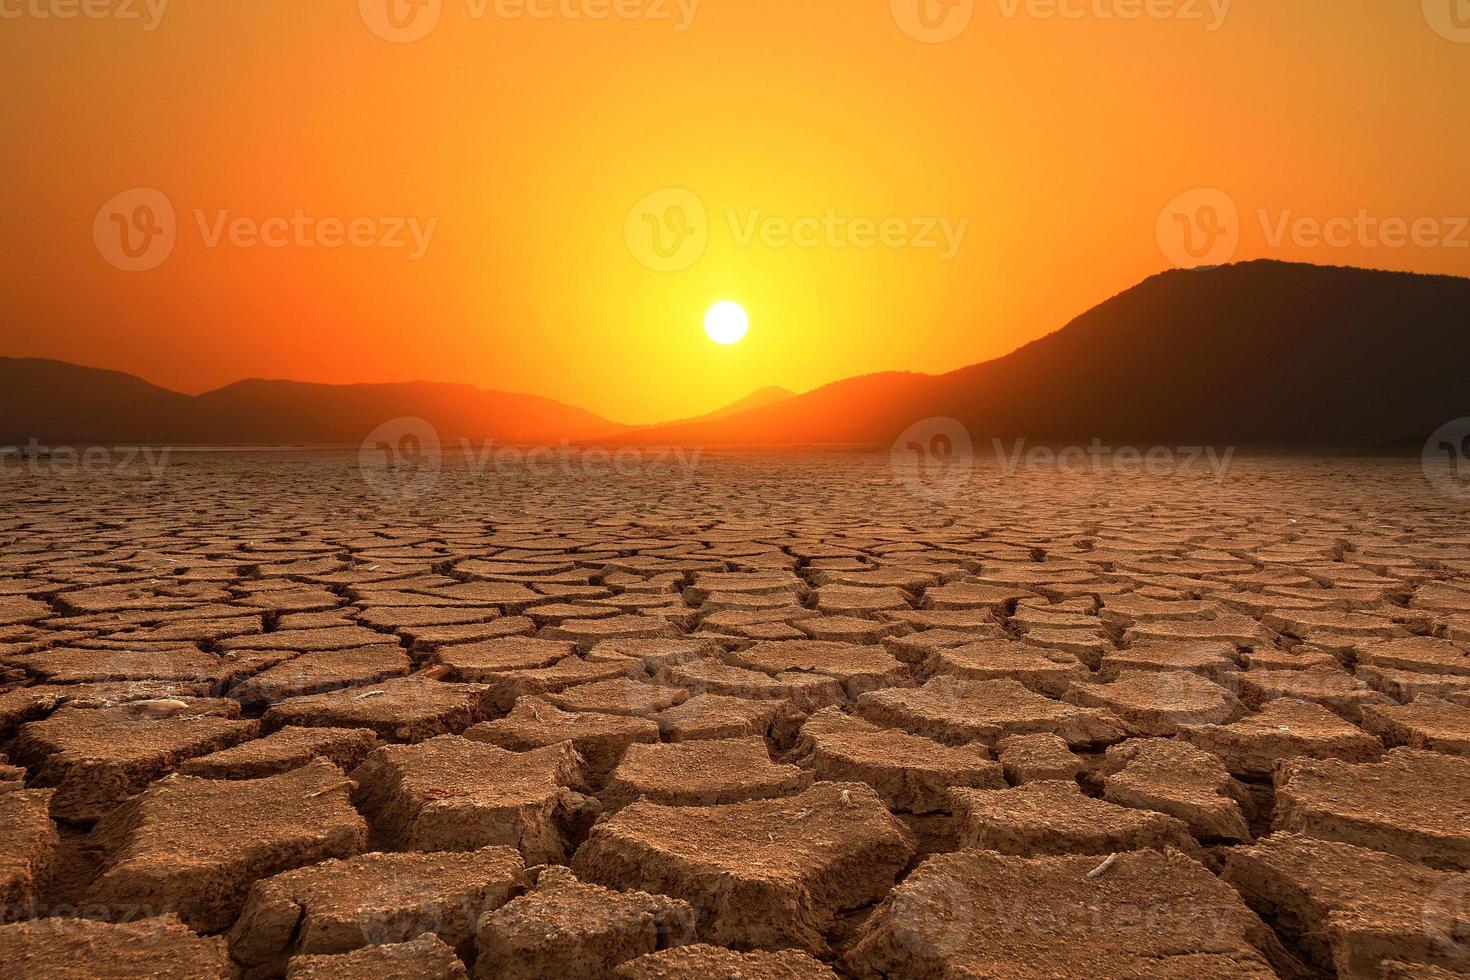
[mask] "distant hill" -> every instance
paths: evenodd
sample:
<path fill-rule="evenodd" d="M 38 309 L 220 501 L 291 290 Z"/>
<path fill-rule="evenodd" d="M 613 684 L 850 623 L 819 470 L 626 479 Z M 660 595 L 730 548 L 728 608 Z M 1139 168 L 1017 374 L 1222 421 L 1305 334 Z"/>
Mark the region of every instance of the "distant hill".
<path fill-rule="evenodd" d="M 664 423 L 660 425 L 685 425 L 719 420 L 786 401 L 796 396 L 795 392 L 776 386 L 768 386 L 760 388 L 743 398 L 731 404 L 704 415 L 671 423 Z"/>
<path fill-rule="evenodd" d="M 111 444 L 141 441 L 144 433 L 156 434 L 151 441 L 193 441 L 204 434 L 203 422 L 189 412 L 194 399 L 121 372 L 84 367 L 60 361 L 31 358 L 0 358 L 0 445 L 24 444 L 33 438 L 42 444 L 89 443 Z"/>
<path fill-rule="evenodd" d="M 720 419 L 648 428 L 625 433 L 615 441 L 715 445 L 889 444 L 912 424 L 931 417 L 954 417 L 967 427 L 976 441 L 1025 438 L 1030 442 L 1191 445 L 1204 443 L 1264 447 L 1378 448 L 1401 444 L 1417 446 L 1444 422 L 1470 414 L 1470 279 L 1259 261 L 1199 271 L 1176 270 L 1155 276 L 1083 314 L 1060 330 L 1003 357 L 942 375 L 882 374 L 845 380 L 779 403 Z"/>
<path fill-rule="evenodd" d="M 107 443 L 241 444 L 356 444 L 382 423 L 404 416 L 430 420 L 444 440 L 463 438 L 514 443 L 596 440 L 617 434 L 627 428 L 590 413 L 543 397 L 484 390 L 470 386 L 428 383 L 341 385 L 255 380 L 244 381 L 197 396 L 175 393 L 120 372 L 88 368 L 51 360 L 0 358 L 0 445 L 26 443 L 33 438 L 43 445 Z"/>
<path fill-rule="evenodd" d="M 1369 449 L 1418 446 L 1443 423 L 1470 413 L 1470 279 L 1259 261 L 1200 271 L 1173 271 L 1152 277 L 1010 355 L 941 375 L 886 373 L 848 379 L 799 395 L 770 387 L 697 420 L 633 429 L 547 398 L 434 383 L 333 385 L 251 380 L 197 396 L 180 395 L 125 374 L 47 360 L 0 358 L 0 444 L 182 443 L 207 444 L 356 444 L 383 422 L 404 416 L 426 418 L 445 440 L 494 438 L 498 442 L 795 446 L 799 445 L 887 446 L 913 423 L 938 416 L 957 419 L 981 445 L 993 438 L 1044 443 L 1089 443 Z"/>

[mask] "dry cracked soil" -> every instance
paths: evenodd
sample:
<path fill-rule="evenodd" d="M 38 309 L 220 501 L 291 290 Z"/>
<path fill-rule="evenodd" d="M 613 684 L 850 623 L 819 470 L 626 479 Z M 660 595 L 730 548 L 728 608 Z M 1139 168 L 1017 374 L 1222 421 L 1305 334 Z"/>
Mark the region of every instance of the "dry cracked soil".
<path fill-rule="evenodd" d="M 650 466 L 618 474 L 445 466 L 412 498 L 363 476 L 355 453 L 177 453 L 165 471 L 83 476 L 12 467 L 0 475 L 0 969 L 3 977 L 582 978 L 1389 978 L 1470 976 L 1470 506 L 1433 494 L 1414 461 L 1239 458 L 1226 475 L 1130 471 L 1006 474 L 991 466 L 929 492 L 873 454 L 704 456 L 687 476 Z"/>

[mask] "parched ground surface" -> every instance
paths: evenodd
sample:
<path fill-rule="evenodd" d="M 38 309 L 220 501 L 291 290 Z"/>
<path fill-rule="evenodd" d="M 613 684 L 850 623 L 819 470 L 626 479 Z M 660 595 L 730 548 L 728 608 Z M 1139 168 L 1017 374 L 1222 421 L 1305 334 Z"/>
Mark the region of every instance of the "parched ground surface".
<path fill-rule="evenodd" d="M 90 477 L 12 463 L 0 472 L 0 961 L 19 976 L 988 978 L 1445 977 L 1470 975 L 1470 505 L 1435 495 L 1415 461 L 1236 458 L 1228 471 L 1005 472 L 982 463 L 967 480 L 926 483 L 877 455 L 702 456 L 691 473 L 649 454 L 638 465 L 469 468 L 448 449 L 437 472 L 362 476 L 356 453 L 174 454 L 160 481 L 141 468 Z M 411 500 L 381 490 L 429 489 Z"/>

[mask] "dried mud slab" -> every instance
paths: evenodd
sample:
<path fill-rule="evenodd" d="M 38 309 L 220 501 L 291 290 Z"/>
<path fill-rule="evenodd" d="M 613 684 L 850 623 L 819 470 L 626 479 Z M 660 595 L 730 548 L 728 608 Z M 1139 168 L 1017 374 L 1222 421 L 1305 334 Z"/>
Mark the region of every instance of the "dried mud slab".
<path fill-rule="evenodd" d="M 617 765 L 629 746 L 638 743 L 657 743 L 660 738 L 659 725 L 650 719 L 583 711 L 574 712 L 564 711 L 542 698 L 529 697 L 519 699 L 508 717 L 472 726 L 463 733 L 463 737 L 517 752 L 524 752 L 569 741 L 584 760 L 589 774 L 605 775 Z"/>
<path fill-rule="evenodd" d="M 898 660 L 906 665 L 918 665 L 924 663 L 941 650 L 977 642 L 981 639 L 1004 640 L 1006 635 L 996 624 L 989 634 L 947 629 L 932 628 L 886 638 L 882 641 L 884 648 Z"/>
<path fill-rule="evenodd" d="M 50 867 L 60 840 L 49 813 L 53 790 L 0 789 L 0 921 L 5 921 L 31 906 L 36 898 L 37 889 Z"/>
<path fill-rule="evenodd" d="M 1254 619 L 1243 615 L 1223 614 L 1208 620 L 1170 620 L 1135 624 L 1123 634 L 1124 645 L 1129 647 L 1147 642 L 1224 642 L 1243 648 L 1270 647 L 1271 633 Z"/>
<path fill-rule="evenodd" d="M 602 658 L 619 656 L 638 660 L 649 674 L 655 674 L 666 667 L 719 656 L 723 649 L 720 643 L 710 639 L 618 639 L 604 641 L 595 646 L 588 655 L 588 659 L 595 662 Z"/>
<path fill-rule="evenodd" d="M 656 617 L 640 615 L 619 615 L 601 619 L 568 620 L 559 625 L 545 628 L 540 632 L 543 638 L 553 640 L 565 640 L 575 643 L 580 653 L 587 653 L 600 643 L 611 640 L 650 639 L 678 639 L 682 636 L 677 628 Z"/>
<path fill-rule="evenodd" d="M 223 938 L 199 936 L 171 915 L 116 924 L 69 917 L 57 917 L 0 925 L 0 963 L 8 976 L 54 980 L 93 980 L 97 978 L 147 977 L 151 980 L 231 980 L 238 975 L 228 956 Z"/>
<path fill-rule="evenodd" d="M 952 789 L 950 799 L 962 847 L 973 847 L 1026 857 L 1053 854 L 1108 854 L 1128 850 L 1176 848 L 1195 855 L 1200 851 L 1185 822 L 1155 811 L 1134 809 L 1087 797 L 1076 783 L 1043 781 L 1003 790 Z"/>
<path fill-rule="evenodd" d="M 1065 740 L 1050 734 L 1011 735 L 997 742 L 998 757 L 1006 779 L 1013 785 L 1045 781 L 1075 781 L 1084 769 L 1083 759 L 1073 753 Z"/>
<path fill-rule="evenodd" d="M 794 946 L 822 956 L 828 948 L 823 936 L 839 911 L 858 908 L 883 896 L 915 852 L 914 835 L 888 812 L 872 789 L 862 784 L 819 783 L 797 796 L 712 807 L 669 807 L 640 801 L 596 825 L 573 859 L 572 868 L 581 879 L 615 887 L 640 889 L 675 896 L 692 904 L 699 916 L 698 934 L 704 941 L 744 949 Z"/>
<path fill-rule="evenodd" d="M 396 634 L 407 644 L 412 654 L 418 659 L 426 659 L 440 650 L 458 645 L 468 645 L 497 639 L 531 635 L 535 630 L 535 625 L 530 619 L 523 617 L 507 617 L 490 622 L 486 622 L 406 627 L 396 630 Z"/>
<path fill-rule="evenodd" d="M 0 753 L 0 792 L 5 792 L 22 789 L 26 775 L 26 771 L 22 767 L 9 765 L 7 757 Z"/>
<path fill-rule="evenodd" d="M 1222 759 L 1233 775 L 1257 779 L 1271 777 L 1280 761 L 1293 758 L 1338 759 L 1350 762 L 1373 762 L 1382 756 L 1384 746 L 1375 738 L 1319 704 L 1288 698 L 1269 701 L 1257 712 L 1225 725 L 1182 725 L 1179 737 Z"/>
<path fill-rule="evenodd" d="M 975 681 L 1011 679 L 1038 693 L 1057 698 L 1065 692 L 1072 682 L 1088 679 L 1091 673 L 1083 663 L 1070 654 L 1016 642 L 986 640 L 936 650 L 923 665 L 928 673 Z"/>
<path fill-rule="evenodd" d="M 568 712 L 589 712 L 636 717 L 649 717 L 688 700 L 689 693 L 682 689 L 651 684 L 625 677 L 571 687 L 562 691 L 545 694 L 543 699 Z"/>
<path fill-rule="evenodd" d="M 227 639 L 218 644 L 223 652 L 260 651 L 306 652 L 341 650 L 383 644 L 383 634 L 361 626 L 345 625 L 324 628 L 287 630 Z"/>
<path fill-rule="evenodd" d="M 1223 879 L 1235 888 L 1251 906 L 1294 943 L 1320 968 L 1348 980 L 1379 980 L 1384 960 L 1392 959 L 1424 966 L 1464 967 L 1470 947 L 1470 913 L 1464 898 L 1470 891 L 1470 877 L 1427 868 L 1395 856 L 1350 845 L 1279 832 L 1250 846 L 1232 849 L 1225 860 Z M 1428 976 L 1427 971 L 1410 974 L 1417 977 Z"/>
<path fill-rule="evenodd" d="M 358 621 L 369 627 L 386 631 L 396 631 L 407 628 L 450 625 L 486 624 L 501 620 L 502 614 L 496 607 L 486 606 L 453 608 L 433 607 L 376 607 L 364 609 L 357 614 Z"/>
<path fill-rule="evenodd" d="M 519 698 L 554 694 L 574 687 L 638 675 L 642 673 L 641 665 L 627 658 L 593 663 L 574 655 L 563 659 L 548 668 L 502 671 L 483 674 L 483 683 L 488 695 L 488 702 L 494 710 L 502 712 L 510 710 Z"/>
<path fill-rule="evenodd" d="M 216 655 L 202 652 L 192 646 L 141 652 L 129 650 L 106 650 L 67 648 L 53 649 L 12 659 L 14 663 L 42 683 L 59 684 L 92 683 L 112 681 L 155 681 L 198 682 L 214 687 L 222 686 L 233 674 L 231 663 Z"/>
<path fill-rule="evenodd" d="M 1220 613 L 1219 607 L 1212 602 L 1177 600 L 1162 600 L 1134 593 L 1121 595 L 1107 596 L 1098 613 L 1103 622 L 1120 631 L 1139 623 L 1178 620 L 1192 621 L 1213 619 Z"/>
<path fill-rule="evenodd" d="M 287 772 L 306 765 L 316 758 L 323 758 L 348 773 L 362 762 L 380 743 L 368 729 L 310 728 L 287 727 L 263 738 L 255 739 L 221 751 L 188 760 L 177 767 L 180 774 L 212 779 L 255 779 Z"/>
<path fill-rule="evenodd" d="M 1356 648 L 1356 659 L 1359 664 L 1422 673 L 1470 677 L 1470 652 L 1449 641 L 1420 636 L 1363 644 Z"/>
<path fill-rule="evenodd" d="M 1121 719 L 1133 735 L 1168 736 L 1178 733 L 1181 726 L 1193 724 L 1225 724 L 1243 715 L 1246 709 L 1230 691 L 1197 674 L 1184 671 L 1123 671 L 1106 684 L 1080 683 L 1071 685 L 1063 697 L 1067 702 L 1088 707 L 1107 709 Z"/>
<path fill-rule="evenodd" d="M 845 688 L 838 680 L 826 676 L 784 671 L 774 675 L 711 661 L 697 661 L 664 669 L 656 675 L 655 681 L 660 684 L 682 687 L 692 694 L 713 694 L 761 700 L 785 700 L 807 712 L 842 703 L 846 700 Z"/>
<path fill-rule="evenodd" d="M 612 773 L 600 799 L 610 809 L 622 808 L 640 798 L 671 806 L 707 806 L 789 795 L 805 789 L 812 781 L 811 774 L 793 765 L 772 763 L 764 737 L 752 736 L 743 738 L 632 745 Z"/>
<path fill-rule="evenodd" d="M 1470 974 L 1459 970 L 1452 970 L 1442 967 L 1396 961 L 1384 961 L 1380 967 L 1382 980 L 1461 980 Z"/>
<path fill-rule="evenodd" d="M 379 683 L 390 678 L 406 676 L 413 667 L 401 648 L 394 646 L 370 647 L 308 653 L 277 665 L 240 683 L 229 694 L 244 704 L 269 704 L 289 698 Z"/>
<path fill-rule="evenodd" d="M 816 608 L 819 612 L 830 615 L 868 615 L 887 610 L 904 610 L 912 607 L 913 596 L 901 589 L 890 587 L 873 587 L 838 585 L 826 585 L 816 589 Z"/>
<path fill-rule="evenodd" d="M 1236 649 L 1232 643 L 1210 641 L 1167 643 L 1154 641 L 1138 643 L 1125 649 L 1106 653 L 1101 660 L 1100 669 L 1106 677 L 1113 677 L 1124 671 L 1185 671 L 1199 674 L 1228 687 L 1231 682 L 1230 676 L 1239 671 Z"/>
<path fill-rule="evenodd" d="M 1378 737 L 1389 747 L 1407 747 L 1470 757 L 1470 707 L 1434 698 L 1423 697 L 1408 705 L 1370 705 L 1363 708 L 1363 727 Z"/>
<path fill-rule="evenodd" d="M 612 972 L 613 980 L 714 980 L 719 977 L 734 980 L 836 980 L 837 976 L 827 965 L 798 950 L 762 951 L 743 953 L 717 946 L 695 944 L 647 954 L 625 963 Z"/>
<path fill-rule="evenodd" d="M 923 607 L 925 611 L 965 611 L 982 610 L 996 614 L 1003 614 L 1020 600 L 1035 597 L 1037 594 L 1026 589 L 970 582 L 952 582 L 926 591 L 924 596 Z"/>
<path fill-rule="evenodd" d="M 0 693 L 0 734 L 7 734 L 24 723 L 42 718 L 51 713 L 64 699 L 66 689 L 53 686 L 38 686 L 17 688 Z"/>
<path fill-rule="evenodd" d="M 494 638 L 483 642 L 459 644 L 438 649 L 433 658 L 435 662 L 449 668 L 449 678 L 457 682 L 482 683 L 506 671 L 525 670 L 539 670 L 551 667 L 576 653 L 575 643 L 540 639 L 528 636 Z"/>
<path fill-rule="evenodd" d="M 351 784 L 340 770 L 323 759 L 282 775 L 248 781 L 219 781 L 177 776 L 162 780 L 100 821 L 87 843 L 101 858 L 102 873 L 88 891 L 87 902 L 105 904 L 120 916 L 132 911 L 175 912 L 188 926 L 202 932 L 223 930 L 234 921 L 254 881 L 319 861 L 356 854 L 366 846 L 367 827 L 347 799 Z"/>
<path fill-rule="evenodd" d="M 467 980 L 468 975 L 463 963 L 453 950 L 433 935 L 427 934 L 405 943 L 377 945 L 338 955 L 310 955 L 293 958 L 288 965 L 287 980 Z"/>
<path fill-rule="evenodd" d="M 1184 821 L 1197 839 L 1237 842 L 1250 840 L 1249 818 L 1241 803 L 1251 806 L 1249 793 L 1231 777 L 1220 759 L 1185 742 L 1161 739 L 1133 740 L 1107 749 L 1104 799 L 1120 805 L 1159 811 Z"/>
<path fill-rule="evenodd" d="M 1074 747 L 1112 744 L 1125 738 L 1124 723 L 1109 711 L 1067 704 L 1038 695 L 1014 680 L 975 682 L 937 676 L 918 689 L 890 689 L 864 694 L 856 705 L 859 716 L 880 726 L 898 728 L 950 745 L 962 745 L 977 741 L 992 745 L 1007 735 L 1040 733 L 1055 734 Z"/>
<path fill-rule="evenodd" d="M 570 744 L 562 743 L 527 752 L 510 752 L 493 745 L 456 736 L 441 736 L 415 745 L 387 745 L 373 752 L 351 776 L 358 786 L 352 798 L 372 824 L 375 839 L 390 849 L 421 851 L 471 851 L 495 844 L 517 847 L 530 865 L 564 862 L 566 844 L 561 823 L 567 811 L 579 808 L 583 799 L 570 788 L 582 782 L 582 761 Z"/>
<path fill-rule="evenodd" d="M 1363 664 L 1357 667 L 1355 676 L 1370 687 L 1401 703 L 1409 703 L 1420 697 L 1433 697 L 1450 699 L 1470 697 L 1470 677 L 1458 675 L 1429 674 Z"/>
<path fill-rule="evenodd" d="M 841 963 L 852 976 L 866 980 L 901 977 L 917 980 L 994 977 L 1065 980 L 1195 980 L 1199 978 L 1274 980 L 1278 975 L 1271 962 L 1286 959 L 1270 930 L 1248 909 L 1237 894 L 1199 864 L 1176 852 L 1139 851 L 1119 854 L 1103 873 L 1097 857 L 1059 856 L 1027 858 L 977 850 L 966 850 L 930 857 L 885 899 L 860 929 Z"/>
<path fill-rule="evenodd" d="M 90 822 L 101 818 L 125 800 L 143 791 L 156 779 L 178 767 L 184 761 L 244 742 L 257 734 L 259 723 L 190 712 L 184 702 L 144 701 L 108 708 L 62 707 L 46 719 L 25 724 L 10 747 L 12 757 L 32 772 L 32 785 L 57 789 L 51 805 L 56 818 L 76 822 Z"/>
<path fill-rule="evenodd" d="M 228 934 L 231 956 L 253 976 L 281 976 L 289 959 L 298 955 L 345 953 L 366 946 L 403 943 L 429 933 L 463 954 L 470 954 L 479 917 L 498 908 L 530 884 L 520 854 L 510 847 L 490 847 L 477 851 L 451 854 L 371 853 L 297 869 L 255 883 L 240 916 Z"/>
<path fill-rule="evenodd" d="M 653 717 L 664 740 L 671 742 L 687 741 L 697 739 L 734 738 L 751 735 L 774 736 L 777 728 L 793 728 L 805 713 L 781 701 L 759 701 L 718 694 L 700 694 L 676 706 L 660 712 Z"/>
<path fill-rule="evenodd" d="M 480 919 L 475 976 L 484 980 L 539 980 L 544 977 L 563 977 L 572 980 L 599 980 L 620 964 L 657 950 L 689 941 L 695 933 L 695 913 L 689 904 L 679 899 L 636 891 L 620 892 L 578 880 L 567 868 L 556 867 L 543 870 L 534 889 Z"/>
<path fill-rule="evenodd" d="M 484 686 L 446 683 L 415 676 L 391 680 L 363 689 L 351 689 L 287 699 L 272 706 L 263 716 L 262 725 L 269 732 L 288 726 L 306 727 L 367 728 L 385 740 L 410 743 L 459 732 L 479 721 L 488 713 L 490 696 Z"/>
<path fill-rule="evenodd" d="M 1001 769 L 983 744 L 975 743 L 955 747 L 891 729 L 879 729 L 853 718 L 829 727 L 820 722 L 826 711 L 813 716 L 802 729 L 803 752 L 797 762 L 813 771 L 818 779 L 835 782 L 862 782 L 872 787 L 891 810 L 920 814 L 948 811 L 950 787 L 1004 788 L 1006 783 Z"/>
<path fill-rule="evenodd" d="M 1389 703 L 1389 699 L 1346 671 L 1325 667 L 1314 667 L 1306 670 L 1268 671 L 1251 670 L 1238 675 L 1242 699 L 1253 708 L 1258 708 L 1275 698 L 1288 697 L 1320 704 L 1355 723 L 1361 720 L 1362 709 L 1365 705 Z"/>
<path fill-rule="evenodd" d="M 734 666 L 778 676 L 789 673 L 809 673 L 823 675 L 840 681 L 849 697 L 856 697 L 864 692 L 902 683 L 905 678 L 903 665 L 881 647 L 812 640 L 758 643 L 744 650 L 734 651 L 726 655 L 725 660 Z"/>
<path fill-rule="evenodd" d="M 1276 828 L 1392 853 L 1439 868 L 1470 870 L 1470 759 L 1397 747 L 1385 754 L 1381 762 L 1355 765 L 1334 760 L 1296 760 L 1283 764 L 1276 774 Z"/>
<path fill-rule="evenodd" d="M 907 627 L 900 623 L 884 622 L 844 615 L 831 615 L 796 619 L 793 624 L 795 628 L 811 639 L 817 641 L 864 645 L 877 645 L 885 638 L 907 632 Z"/>

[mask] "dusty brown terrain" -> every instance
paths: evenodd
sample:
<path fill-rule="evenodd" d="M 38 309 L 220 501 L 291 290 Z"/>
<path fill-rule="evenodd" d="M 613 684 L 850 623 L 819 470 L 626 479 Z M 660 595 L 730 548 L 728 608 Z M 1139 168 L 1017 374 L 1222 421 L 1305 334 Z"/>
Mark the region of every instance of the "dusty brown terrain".
<path fill-rule="evenodd" d="M 359 473 L 357 453 L 175 454 L 160 481 L 143 469 L 85 476 L 12 466 L 0 478 L 0 976 L 34 977 L 925 978 L 1380 978 L 1470 976 L 1470 505 L 1434 495 L 1416 461 L 1236 459 L 1228 472 L 1002 472 L 991 464 L 936 489 L 894 472 L 887 455 L 704 456 L 690 475 L 665 466 L 478 473 L 449 457 L 413 500 Z"/>

